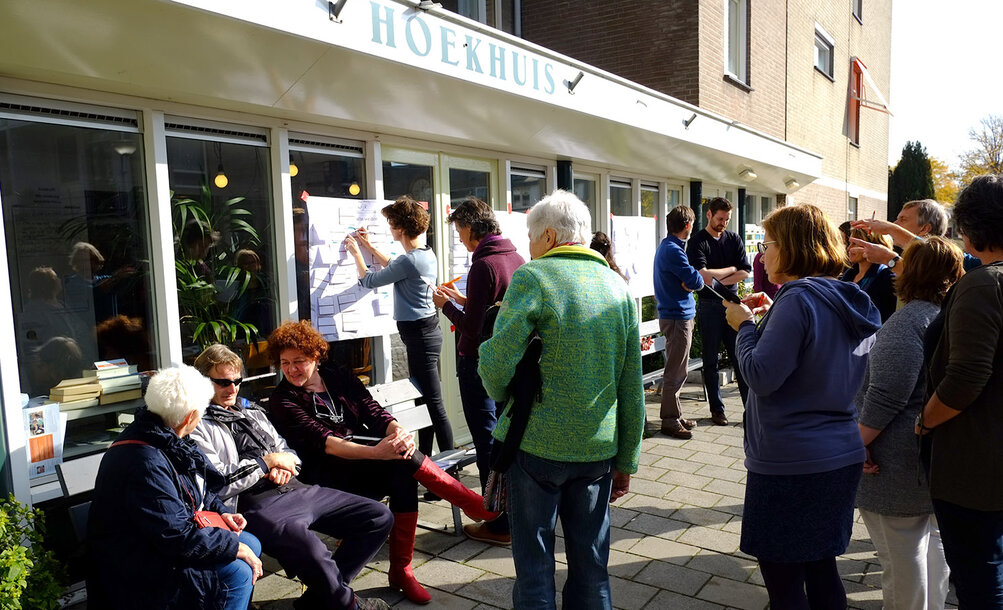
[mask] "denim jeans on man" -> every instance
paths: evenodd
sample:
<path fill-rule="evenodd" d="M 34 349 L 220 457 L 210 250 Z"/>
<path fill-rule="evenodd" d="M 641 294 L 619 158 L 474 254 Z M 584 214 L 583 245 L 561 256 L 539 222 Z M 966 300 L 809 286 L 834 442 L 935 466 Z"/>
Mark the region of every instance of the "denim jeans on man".
<path fill-rule="evenodd" d="M 607 567 L 610 541 L 609 502 L 612 483 L 612 462 L 608 460 L 579 463 L 547 460 L 520 451 L 509 470 L 509 517 L 516 574 L 516 582 L 513 589 L 513 604 L 516 609 L 552 610 L 556 608 L 554 543 L 557 518 L 561 518 L 568 568 L 568 577 L 562 593 L 563 608 L 579 610 L 612 609 Z"/>
<path fill-rule="evenodd" d="M 933 504 L 940 530 L 946 558 L 956 590 L 960 608 L 968 608 L 984 610 L 1003 609 L 1003 511 L 982 511 L 968 508 L 942 500 L 934 499 Z"/>
<path fill-rule="evenodd" d="M 719 347 L 722 341 L 732 365 L 744 406 L 748 393 L 748 388 L 738 368 L 735 353 L 736 331 L 727 324 L 724 304 L 718 299 L 705 298 L 699 301 L 696 314 L 697 326 L 702 342 L 703 379 L 711 413 L 724 413 L 725 409 L 720 390 L 718 371 L 718 359 Z"/>
<path fill-rule="evenodd" d="M 241 559 L 236 559 L 228 563 L 217 566 L 216 571 L 219 581 L 220 590 L 218 594 L 223 601 L 223 610 L 248 610 L 253 591 L 253 572 L 249 564 Z M 261 556 L 261 545 L 257 538 L 245 530 L 239 534 L 238 541 L 249 546 L 256 556 Z"/>

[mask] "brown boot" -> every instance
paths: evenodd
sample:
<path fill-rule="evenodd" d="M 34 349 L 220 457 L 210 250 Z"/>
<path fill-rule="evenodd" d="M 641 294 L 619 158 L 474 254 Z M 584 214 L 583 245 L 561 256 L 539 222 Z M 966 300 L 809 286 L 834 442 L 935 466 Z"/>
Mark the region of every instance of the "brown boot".
<path fill-rule="evenodd" d="M 394 524 L 389 537 L 389 551 L 390 569 L 388 575 L 389 586 L 393 589 L 401 590 L 407 599 L 413 603 L 422 605 L 427 604 L 431 601 L 431 596 L 418 582 L 415 578 L 411 567 L 418 515 L 417 511 L 412 513 L 394 513 Z"/>
<path fill-rule="evenodd" d="M 426 456 L 419 468 L 413 476 L 419 482 L 431 492 L 458 507 L 471 519 L 483 521 L 488 521 L 498 517 L 500 513 L 488 511 L 483 506 L 483 496 L 467 488 L 459 481 L 441 469 Z"/>

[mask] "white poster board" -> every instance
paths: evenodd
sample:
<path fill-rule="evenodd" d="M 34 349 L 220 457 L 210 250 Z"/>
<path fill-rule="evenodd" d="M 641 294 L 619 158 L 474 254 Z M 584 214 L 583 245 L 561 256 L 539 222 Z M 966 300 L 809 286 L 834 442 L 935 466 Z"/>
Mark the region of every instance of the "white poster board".
<path fill-rule="evenodd" d="M 657 246 L 656 219 L 651 217 L 627 216 L 611 216 L 613 255 L 615 262 L 627 279 L 631 295 L 637 298 L 653 295 L 653 263 Z"/>
<path fill-rule="evenodd" d="M 311 196 L 308 200 L 310 225 L 309 233 L 311 299 L 311 315 L 315 328 L 329 341 L 378 336 L 397 332 L 393 314 L 393 286 L 386 286 L 371 290 L 360 286 L 354 258 L 347 252 L 344 242 L 346 236 L 362 227 L 367 229 L 371 243 L 391 260 L 403 254 L 403 247 L 392 238 L 389 226 L 379 210 L 393 201 L 344 199 Z M 371 268 L 378 269 L 367 252 L 363 248 L 362 255 Z"/>
<path fill-rule="evenodd" d="M 495 210 L 495 216 L 501 229 L 501 236 L 510 240 L 516 248 L 517 252 L 527 261 L 530 261 L 528 232 L 527 225 L 527 214 L 519 212 L 505 212 Z M 453 286 L 466 296 L 466 287 L 467 277 L 472 260 L 472 255 L 461 242 L 455 225 L 450 224 L 450 243 L 451 257 L 450 276 L 447 281 L 458 277 L 460 278 Z"/>
<path fill-rule="evenodd" d="M 66 414 L 60 413 L 59 404 L 55 403 L 49 403 L 36 406 L 29 406 L 23 409 L 24 423 L 27 442 L 28 474 L 30 479 L 55 474 L 55 466 L 62 462 L 64 440 L 67 418 Z"/>

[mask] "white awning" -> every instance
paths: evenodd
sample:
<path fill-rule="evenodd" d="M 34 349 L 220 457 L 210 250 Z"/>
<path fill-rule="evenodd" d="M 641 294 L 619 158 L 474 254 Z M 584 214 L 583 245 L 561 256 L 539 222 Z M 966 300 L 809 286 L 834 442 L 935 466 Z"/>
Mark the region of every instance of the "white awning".
<path fill-rule="evenodd" d="M 859 97 L 851 94 L 851 98 L 859 100 L 862 107 L 877 110 L 892 115 L 887 101 L 877 86 L 863 62 L 857 57 L 853 57 L 852 62 L 859 70 L 862 76 L 863 81 Z"/>

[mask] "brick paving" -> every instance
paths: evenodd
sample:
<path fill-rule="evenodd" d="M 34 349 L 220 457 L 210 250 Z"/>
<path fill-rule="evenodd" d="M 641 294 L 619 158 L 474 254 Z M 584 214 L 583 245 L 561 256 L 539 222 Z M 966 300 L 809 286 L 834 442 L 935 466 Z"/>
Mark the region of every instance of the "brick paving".
<path fill-rule="evenodd" d="M 631 479 L 631 492 L 612 506 L 611 513 L 611 550 L 609 566 L 614 607 L 629 610 L 645 609 L 702 610 L 726 609 L 763 610 L 769 602 L 755 559 L 738 551 L 746 473 L 743 463 L 741 405 L 734 383 L 724 388 L 730 426 L 712 426 L 704 401 L 684 400 L 684 416 L 699 420 L 691 440 L 681 441 L 658 434 L 643 440 L 640 471 Z M 418 529 L 414 565 L 417 578 L 432 594 L 431 608 L 470 610 L 510 608 L 515 571 L 510 551 L 456 536 L 449 532 Z M 857 519 L 847 553 L 837 559 L 852 609 L 881 609 L 880 566 L 864 525 Z M 289 610 L 300 591 L 299 582 L 286 578 L 275 562 L 265 560 L 266 574 L 255 588 L 253 606 L 259 610 Z M 352 584 L 362 597 L 381 597 L 397 609 L 417 607 L 386 587 L 387 556 L 386 545 Z M 449 524 L 452 515 L 446 502 L 421 503 L 420 517 L 423 522 Z M 562 537 L 556 543 L 558 591 L 566 579 L 566 560 Z M 646 404 L 649 422 L 658 423 L 659 397 L 649 393 Z M 477 486 L 476 472 L 469 468 L 462 477 L 468 486 Z M 699 392 L 696 385 L 687 385 L 683 395 Z"/>

